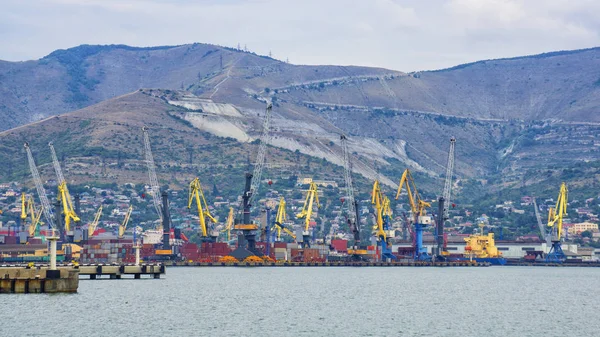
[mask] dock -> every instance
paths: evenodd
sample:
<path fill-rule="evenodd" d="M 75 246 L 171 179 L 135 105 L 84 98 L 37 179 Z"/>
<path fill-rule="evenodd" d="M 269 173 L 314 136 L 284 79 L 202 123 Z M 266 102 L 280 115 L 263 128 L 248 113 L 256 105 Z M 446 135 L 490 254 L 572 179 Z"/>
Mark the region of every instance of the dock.
<path fill-rule="evenodd" d="M 85 264 L 79 265 L 79 276 L 87 276 L 92 280 L 101 278 L 120 279 L 124 276 L 132 276 L 129 278 L 140 279 L 144 276 L 148 276 L 155 279 L 160 279 L 160 276 L 165 274 L 166 270 L 165 265 L 161 263 L 156 263 L 154 264 L 144 264 L 136 265 L 132 264 L 128 265 L 124 264 Z"/>
<path fill-rule="evenodd" d="M 0 293 L 76 293 L 79 285 L 79 269 L 75 266 L 62 266 L 50 271 L 48 266 L 18 266 L 2 265 L 0 268 Z"/>
<path fill-rule="evenodd" d="M 471 262 L 467 261 L 457 262 L 426 262 L 422 261 L 408 262 L 355 262 L 347 261 L 325 262 L 241 262 L 164 262 L 169 266 L 210 267 L 489 267 L 491 264 L 487 262 Z"/>

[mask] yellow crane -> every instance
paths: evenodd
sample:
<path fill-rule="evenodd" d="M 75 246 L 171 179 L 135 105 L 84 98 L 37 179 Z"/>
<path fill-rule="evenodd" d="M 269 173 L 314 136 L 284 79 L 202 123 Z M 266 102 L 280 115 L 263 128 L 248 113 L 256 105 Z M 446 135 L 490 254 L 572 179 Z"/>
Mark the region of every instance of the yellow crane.
<path fill-rule="evenodd" d="M 283 224 L 287 219 L 287 214 L 285 209 L 286 205 L 285 199 L 281 196 L 280 200 L 274 226 L 273 227 L 277 232 L 277 239 L 280 240 L 281 236 L 281 232 L 282 230 L 289 235 L 295 240 L 296 239 L 296 235 Z"/>
<path fill-rule="evenodd" d="M 379 181 L 375 179 L 372 189 L 372 194 L 371 203 L 375 206 L 376 214 L 376 223 L 374 227 L 377 231 L 377 237 L 384 242 L 386 242 L 387 238 L 386 234 L 383 228 L 383 213 L 384 197 L 381 192 Z"/>
<path fill-rule="evenodd" d="M 58 187 L 61 204 L 63 205 L 64 225 L 65 230 L 67 233 L 71 231 L 71 223 L 72 221 L 76 223 L 80 221 L 79 216 L 75 212 L 67 186 L 66 182 L 63 181 Z"/>
<path fill-rule="evenodd" d="M 230 237 L 231 229 L 233 226 L 235 218 L 235 214 L 234 209 L 233 207 L 230 207 L 230 210 L 226 221 L 226 225 L 222 232 L 226 232 L 227 234 L 227 241 L 230 241 Z"/>
<path fill-rule="evenodd" d="M 380 184 L 378 180 L 375 180 L 372 190 L 372 196 L 371 201 L 375 208 L 376 214 L 376 223 L 374 227 L 379 244 L 381 248 L 381 253 L 382 259 L 389 260 L 394 260 L 397 258 L 392 253 L 391 249 L 392 245 L 389 239 L 394 236 L 394 232 L 391 227 L 391 216 L 392 212 L 390 206 L 390 199 L 382 193 Z"/>
<path fill-rule="evenodd" d="M 53 162 L 54 169 L 58 179 L 58 196 L 60 200 L 63 207 L 64 225 L 65 231 L 65 235 L 69 236 L 71 231 L 71 221 L 78 223 L 80 220 L 79 216 L 77 215 L 75 211 L 72 203 L 72 199 L 69 192 L 66 181 L 64 177 L 52 142 L 47 145 L 49 145 Z"/>
<path fill-rule="evenodd" d="M 305 223 L 303 235 L 304 244 L 307 246 L 310 246 L 310 235 L 309 230 L 310 226 L 310 221 L 313 211 L 313 204 L 316 203 L 318 209 L 320 207 L 318 195 L 318 191 L 316 183 L 311 182 L 309 186 L 303 208 L 300 213 L 296 214 L 296 219 L 305 219 Z"/>
<path fill-rule="evenodd" d="M 206 223 L 206 218 L 208 218 L 211 222 L 216 223 L 216 219 L 211 215 L 200 183 L 199 178 L 195 178 L 190 184 L 189 186 L 188 209 L 191 209 L 192 204 L 194 200 L 196 201 L 198 212 L 200 229 L 202 238 L 206 240 L 210 239 L 207 228 Z"/>
<path fill-rule="evenodd" d="M 414 217 L 415 222 L 418 222 L 418 216 L 426 216 L 426 208 L 431 206 L 431 204 L 422 200 L 417 190 L 416 185 L 412 176 L 409 169 L 405 169 L 401 178 L 395 199 L 398 200 L 404 186 L 408 194 L 409 204 Z"/>
<path fill-rule="evenodd" d="M 43 211 L 43 210 L 40 206 L 40 210 L 36 210 L 36 209 L 32 195 L 28 197 L 22 192 L 21 199 L 21 215 L 20 217 L 24 225 L 29 214 L 31 221 L 28 227 L 28 237 L 34 237 L 37 230 L 37 226 L 39 225 Z"/>
<path fill-rule="evenodd" d="M 563 182 L 560 187 L 559 193 L 555 207 L 550 207 L 548 214 L 548 222 L 547 226 L 552 228 L 551 242 L 552 240 L 552 246 L 546 258 L 548 261 L 557 262 L 563 262 L 566 258 L 561 246 L 563 216 L 567 214 L 567 210 L 568 190 L 565 182 Z"/>
<path fill-rule="evenodd" d="M 88 226 L 88 238 L 91 238 L 94 234 L 98 225 L 99 221 L 100 218 L 102 213 L 103 207 L 101 204 L 95 215 L 94 219 Z"/>
<path fill-rule="evenodd" d="M 414 219 L 415 233 L 416 233 L 415 242 L 415 258 L 421 260 L 430 260 L 431 256 L 427 252 L 427 248 L 423 246 L 423 230 L 425 226 L 431 224 L 432 220 L 431 217 L 426 215 L 426 208 L 431 206 L 431 204 L 422 200 L 419 194 L 412 176 L 408 168 L 406 169 L 401 177 L 395 200 L 398 199 L 402 191 L 403 187 L 405 188 L 408 196 L 409 202 Z"/>
<path fill-rule="evenodd" d="M 119 227 L 118 232 L 118 238 L 121 239 L 124 237 L 125 231 L 128 223 L 130 219 L 131 214 L 134 206 L 130 205 L 127 211 L 124 219 L 122 223 Z"/>

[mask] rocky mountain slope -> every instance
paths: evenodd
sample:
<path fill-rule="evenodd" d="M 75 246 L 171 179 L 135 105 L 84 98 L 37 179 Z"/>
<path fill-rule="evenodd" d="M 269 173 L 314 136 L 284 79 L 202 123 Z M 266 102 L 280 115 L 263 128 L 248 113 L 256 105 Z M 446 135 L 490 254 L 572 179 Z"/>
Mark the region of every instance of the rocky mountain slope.
<path fill-rule="evenodd" d="M 140 146 L 129 147 L 142 124 L 152 124 L 161 131 L 158 155 L 163 164 L 184 167 L 189 152 L 197 151 L 197 161 L 221 165 L 243 162 L 243 152 L 249 153 L 258 134 L 266 100 L 274 101 L 273 144 L 292 163 L 292 154 L 319 157 L 318 164 L 340 163 L 339 133 L 346 133 L 351 140 L 351 148 L 357 158 L 356 171 L 370 179 L 378 176 L 390 187 L 405 167 L 411 167 L 435 188 L 444 170 L 449 137 L 457 137 L 457 176 L 491 182 L 500 187 L 514 187 L 538 183 L 549 177 L 559 177 L 564 170 L 598 160 L 600 145 L 600 115 L 597 110 L 600 97 L 600 49 L 561 52 L 511 59 L 483 61 L 443 70 L 408 74 L 378 68 L 326 66 L 299 66 L 228 48 L 202 44 L 171 47 L 135 48 L 123 46 L 83 46 L 55 52 L 40 60 L 17 63 L 0 62 L 0 113 L 6 121 L 2 126 L 6 129 L 79 108 L 88 107 L 67 115 L 51 118 L 1 133 L 2 145 L 0 156 L 10 163 L 26 138 L 40 140 L 63 139 L 67 156 L 84 155 L 119 159 L 119 155 L 141 158 Z M 321 165 L 311 169 L 320 173 Z"/>

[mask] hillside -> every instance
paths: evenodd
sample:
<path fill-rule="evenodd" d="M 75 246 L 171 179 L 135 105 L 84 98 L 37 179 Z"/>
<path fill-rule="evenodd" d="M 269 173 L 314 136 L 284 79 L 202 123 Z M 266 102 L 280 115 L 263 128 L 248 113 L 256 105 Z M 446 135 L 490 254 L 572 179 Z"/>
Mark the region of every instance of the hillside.
<path fill-rule="evenodd" d="M 18 181 L 31 185 L 31 179 L 23 144 L 29 142 L 43 180 L 55 179 L 47 143 L 53 142 L 69 183 L 75 185 L 118 183 L 148 184 L 148 179 L 143 151 L 142 126 L 148 126 L 160 184 L 176 189 L 185 189 L 194 177 L 199 176 L 205 186 L 217 185 L 226 196 L 238 195 L 243 186 L 244 174 L 255 157 L 258 149 L 257 143 L 253 141 L 259 135 L 254 129 L 261 129 L 253 116 L 245 116 L 234 106 L 216 105 L 234 116 L 214 114 L 208 111 L 201 113 L 171 104 L 166 100 L 180 97 L 177 92 L 160 90 L 141 90 L 76 111 L 56 116 L 0 133 L 0 168 L 3 180 Z M 297 152 L 270 146 L 264 176 L 265 180 L 289 179 L 300 176 L 342 182 L 343 172 L 340 166 Z M 207 131 L 219 123 L 228 125 L 231 129 L 243 134 L 247 141 L 239 142 L 234 138 L 222 133 L 218 136 Z M 364 179 L 357 179 L 358 183 L 363 186 L 368 182 Z"/>
<path fill-rule="evenodd" d="M 84 45 L 65 50 L 58 50 L 39 60 L 22 62 L 0 62 L 0 116 L 4 121 L 1 131 L 54 115 L 78 109 L 143 88 L 156 88 L 177 90 L 190 89 L 197 93 L 205 91 L 208 96 L 222 97 L 227 96 L 233 103 L 265 88 L 346 76 L 378 75 L 398 72 L 362 67 L 314 66 L 294 66 L 270 58 L 228 48 L 204 44 L 193 44 L 179 46 L 139 48 L 120 45 L 102 46 Z"/>
<path fill-rule="evenodd" d="M 561 177 L 575 168 L 584 170 L 600 157 L 600 115 L 597 110 L 600 97 L 600 48 L 560 52 L 509 59 L 481 61 L 448 69 L 407 74 L 379 68 L 293 65 L 243 51 L 203 44 L 171 47 L 83 46 L 54 52 L 40 60 L 16 63 L 0 61 L 0 113 L 5 119 L 4 130 L 59 114 L 51 118 L 1 133 L 0 157 L 6 167 L 1 179 L 13 178 L 20 165 L 12 163 L 24 140 L 33 138 L 43 146 L 49 139 L 63 143 L 66 157 L 80 156 L 98 159 L 87 168 L 99 171 L 101 157 L 118 162 L 124 158 L 141 158 L 141 147 L 137 146 L 140 126 L 146 123 L 158 131 L 157 157 L 166 165 L 184 169 L 190 155 L 199 163 L 225 166 L 245 161 L 255 153 L 251 142 L 258 137 L 266 99 L 274 102 L 273 139 L 275 161 L 286 157 L 292 162 L 312 159 L 309 175 L 327 171 L 327 163 L 340 164 L 339 133 L 349 134 L 351 150 L 357 158 L 355 170 L 369 180 L 379 176 L 386 185 L 393 186 L 404 168 L 409 167 L 421 175 L 423 183 L 434 193 L 440 188 L 440 177 L 444 170 L 449 137 L 457 137 L 457 178 L 485 181 L 492 190 L 540 184 L 547 179 Z"/>

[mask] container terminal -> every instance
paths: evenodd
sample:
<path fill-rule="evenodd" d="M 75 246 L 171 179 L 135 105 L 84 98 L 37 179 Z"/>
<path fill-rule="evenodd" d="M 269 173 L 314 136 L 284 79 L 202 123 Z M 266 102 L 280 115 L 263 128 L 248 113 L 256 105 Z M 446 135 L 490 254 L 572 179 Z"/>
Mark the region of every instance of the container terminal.
<path fill-rule="evenodd" d="M 497 241 L 493 233 L 484 233 L 485 218 L 481 222 L 479 232 L 460 238 L 449 238 L 444 230 L 452 194 L 455 138 L 451 138 L 443 190 L 438 199 L 438 208 L 435 215 L 430 211 L 431 203 L 421 198 L 415 181 L 409 169 L 405 170 L 400 178 L 395 200 L 403 199 L 410 207 L 409 215 L 404 215 L 404 240 L 393 240 L 398 234 L 392 224 L 392 200 L 383 193 L 379 181 L 374 181 L 370 192 L 374 218 L 373 223 L 366 224 L 361 219 L 353 181 L 352 167 L 353 161 L 345 135 L 340 136 L 343 158 L 345 194 L 340 201 L 352 240 L 332 238 L 328 240 L 315 238 L 314 217 L 320 206 L 321 191 L 315 182 L 311 181 L 307 190 L 303 192 L 304 204 L 299 212 L 288 216 L 284 197 L 263 203 L 253 202 L 263 180 L 262 173 L 268 148 L 272 107 L 270 103 L 266 107 L 258 155 L 252 172 L 245 173 L 245 182 L 238 209 L 231 207 L 227 219 L 223 224 L 226 240 L 219 240 L 223 235 L 214 229 L 217 219 L 211 214 L 199 177 L 190 182 L 187 208 L 197 213 L 199 244 L 191 242 L 181 230 L 172 225 L 169 207 L 169 192 L 160 189 L 150 143 L 150 129 L 145 127 L 141 129 L 152 204 L 158 219 L 156 228 L 145 230 L 138 226 L 128 227 L 133 209 L 131 205 L 114 233 L 103 233 L 98 226 L 102 211 L 102 204 L 98 209 L 93 221 L 81 226 L 79 196 L 71 196 L 53 144 L 48 144 L 58 185 L 57 199 L 50 203 L 28 143 L 24 145 L 39 202 L 37 207 L 33 195 L 21 194 L 21 222 L 25 229 L 19 232 L 0 232 L 0 262 L 7 264 L 41 265 L 61 263 L 134 265 L 157 262 L 169 265 L 278 266 L 379 266 L 383 265 L 404 266 L 478 266 L 522 264 L 556 265 L 582 263 L 562 249 L 562 223 L 567 203 L 567 188 L 565 183 L 561 184 L 556 206 L 550 209 L 547 224 L 543 225 L 538 215 L 538 221 L 548 240 L 526 243 L 527 247 L 514 243 Z M 509 252 L 514 245 L 523 256 L 504 257 L 503 252 Z M 251 219 L 253 208 L 258 208 L 262 219 Z M 116 278 L 125 273 L 122 267 L 120 272 L 111 273 Z M 364 243 L 365 232 L 370 238 L 369 244 Z M 55 261 L 50 261 L 53 254 Z"/>

